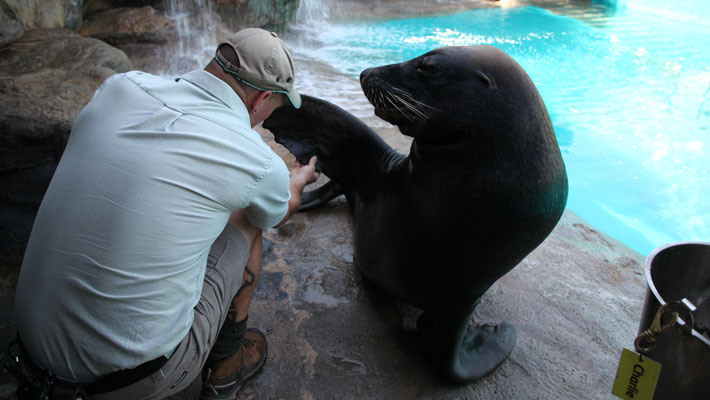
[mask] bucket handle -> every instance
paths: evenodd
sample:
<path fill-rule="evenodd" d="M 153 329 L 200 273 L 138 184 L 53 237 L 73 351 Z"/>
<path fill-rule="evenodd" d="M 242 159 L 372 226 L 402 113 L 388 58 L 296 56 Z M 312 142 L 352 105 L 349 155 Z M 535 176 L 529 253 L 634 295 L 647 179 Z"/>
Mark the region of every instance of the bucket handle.
<path fill-rule="evenodd" d="M 659 336 L 666 330 L 677 324 L 679 316 L 678 312 L 672 310 L 671 319 L 665 326 L 662 322 L 663 315 L 670 304 L 666 303 L 659 308 L 650 327 L 638 335 L 635 340 L 634 343 L 636 350 L 641 354 L 646 354 L 652 351 L 655 347 Z"/>

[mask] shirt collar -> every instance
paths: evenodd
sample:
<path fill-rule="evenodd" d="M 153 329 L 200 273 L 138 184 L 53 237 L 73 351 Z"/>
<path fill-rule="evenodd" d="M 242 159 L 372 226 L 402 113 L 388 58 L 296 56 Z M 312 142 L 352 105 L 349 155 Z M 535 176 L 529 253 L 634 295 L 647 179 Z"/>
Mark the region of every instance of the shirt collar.
<path fill-rule="evenodd" d="M 214 97 L 236 112 L 247 112 L 246 107 L 241 99 L 233 89 L 225 82 L 203 69 L 199 69 L 187 73 L 177 78 L 175 81 L 184 80 L 200 88 Z"/>

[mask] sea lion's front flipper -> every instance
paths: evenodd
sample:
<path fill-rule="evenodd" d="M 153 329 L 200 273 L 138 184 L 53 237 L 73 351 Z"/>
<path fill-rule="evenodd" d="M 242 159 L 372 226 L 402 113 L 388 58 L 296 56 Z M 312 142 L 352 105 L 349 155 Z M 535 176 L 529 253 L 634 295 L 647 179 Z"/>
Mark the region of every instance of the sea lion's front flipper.
<path fill-rule="evenodd" d="M 332 180 L 317 188 L 317 189 L 302 193 L 301 205 L 298 211 L 306 211 L 320 207 L 338 196 L 345 193 L 343 186 Z"/>
<path fill-rule="evenodd" d="M 421 316 L 417 324 L 424 349 L 432 361 L 435 369 L 446 379 L 455 383 L 466 383 L 475 382 L 494 370 L 509 356 L 513 349 L 517 338 L 516 328 L 510 323 L 506 321 L 497 326 L 489 325 L 470 325 L 472 312 L 454 313 L 447 313 L 431 311 L 425 311 Z"/>
<path fill-rule="evenodd" d="M 276 141 L 286 147 L 302 163 L 307 163 L 310 157 L 314 155 L 318 156 L 317 168 L 332 180 L 343 186 L 347 190 L 353 190 L 363 196 L 362 190 L 368 190 L 376 175 L 382 174 L 385 169 L 382 164 L 401 157 L 380 138 L 378 134 L 353 115 L 337 106 L 324 100 L 303 95 L 301 108 L 297 109 L 289 104 L 280 107 L 263 123 L 263 127 L 270 130 L 274 135 Z"/>

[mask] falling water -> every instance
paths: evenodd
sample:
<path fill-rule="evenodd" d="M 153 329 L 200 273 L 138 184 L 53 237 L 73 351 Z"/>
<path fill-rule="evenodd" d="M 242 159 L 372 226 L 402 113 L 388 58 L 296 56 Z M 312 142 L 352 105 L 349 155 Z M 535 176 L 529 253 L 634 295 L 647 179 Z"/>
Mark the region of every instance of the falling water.
<path fill-rule="evenodd" d="M 214 47 L 218 40 L 229 32 L 223 22 L 213 11 L 210 0 L 164 0 L 164 8 L 166 12 L 166 16 L 176 22 L 177 39 L 172 47 L 166 50 L 167 57 L 170 61 L 160 71 L 160 75 L 171 76 L 176 76 L 202 66 L 213 56 Z M 300 0 L 293 23 L 289 27 L 295 37 L 314 37 L 305 32 L 318 31 L 318 26 L 329 18 L 329 9 L 325 0 Z"/>
<path fill-rule="evenodd" d="M 212 11 L 210 0 L 165 0 L 166 16 L 176 22 L 177 39 L 172 48 L 167 50 L 171 53 L 170 61 L 161 72 L 162 75 L 175 76 L 203 66 L 212 56 L 212 52 L 217 40 L 217 32 L 221 23 Z"/>
<path fill-rule="evenodd" d="M 323 0 L 300 0 L 298 8 L 296 13 L 294 22 L 298 25 L 307 25 L 327 20 L 329 16 L 329 10 Z"/>
<path fill-rule="evenodd" d="M 314 42 L 319 37 L 318 32 L 322 31 L 327 29 L 330 15 L 330 6 L 334 2 L 329 2 L 325 0 L 300 0 L 298 8 L 295 14 L 293 22 L 288 27 L 288 32 L 285 36 L 292 51 L 302 48 L 322 47 L 322 43 Z"/>

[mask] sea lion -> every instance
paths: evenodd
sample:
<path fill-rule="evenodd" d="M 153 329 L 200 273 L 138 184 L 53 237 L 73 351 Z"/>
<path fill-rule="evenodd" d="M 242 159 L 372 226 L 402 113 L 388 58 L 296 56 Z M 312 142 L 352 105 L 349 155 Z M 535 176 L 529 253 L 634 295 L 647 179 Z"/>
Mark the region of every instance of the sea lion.
<path fill-rule="evenodd" d="M 368 69 L 360 74 L 361 85 L 377 116 L 399 127 L 401 133 L 414 137 L 408 157 L 397 153 L 359 119 L 328 102 L 304 95 L 301 110 L 286 106 L 276 110 L 263 125 L 303 163 L 312 155 L 318 155 L 318 167 L 332 182 L 304 196 L 307 208 L 320 205 L 339 193 L 345 193 L 353 213 L 355 261 L 362 273 L 388 294 L 423 310 L 417 324 L 423 346 L 433 365 L 446 379 L 461 383 L 476 381 L 497 367 L 512 351 L 518 334 L 512 324 L 470 326 L 473 310 L 491 284 L 508 272 L 545 239 L 560 219 L 566 204 L 568 187 L 565 167 L 546 107 L 533 82 L 521 66 L 503 51 L 491 46 L 442 47 L 406 62 Z"/>

